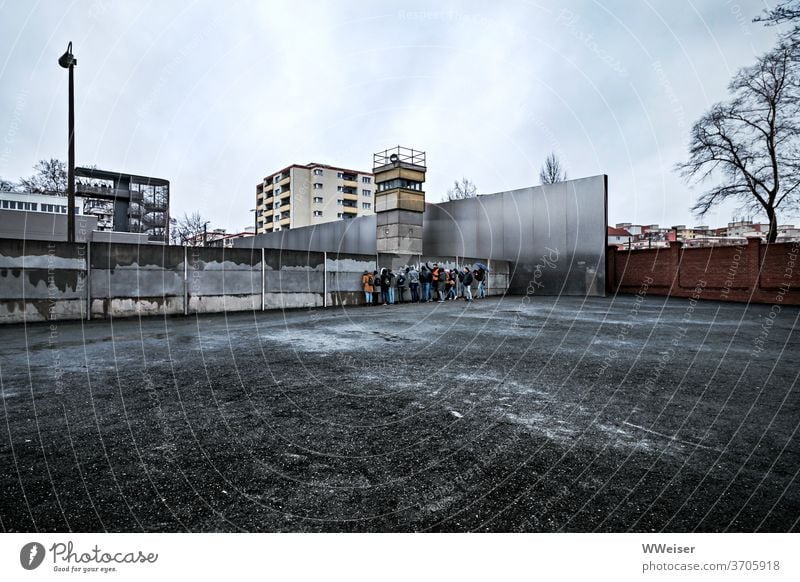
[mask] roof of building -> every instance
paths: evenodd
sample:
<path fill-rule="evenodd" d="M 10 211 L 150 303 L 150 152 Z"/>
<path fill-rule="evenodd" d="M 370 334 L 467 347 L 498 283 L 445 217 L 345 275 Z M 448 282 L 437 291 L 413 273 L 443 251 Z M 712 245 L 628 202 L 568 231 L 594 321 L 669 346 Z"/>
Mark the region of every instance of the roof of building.
<path fill-rule="evenodd" d="M 313 162 L 304 165 L 302 164 L 292 164 L 276 172 L 273 172 L 265 176 L 262 182 L 271 176 L 284 173 L 292 168 L 299 168 L 306 169 L 321 168 L 346 172 L 355 174 L 371 176 L 374 174 L 369 171 L 357 170 Z"/>
<path fill-rule="evenodd" d="M 625 236 L 629 237 L 633 235 L 625 229 L 608 226 L 607 231 L 608 236 Z"/>

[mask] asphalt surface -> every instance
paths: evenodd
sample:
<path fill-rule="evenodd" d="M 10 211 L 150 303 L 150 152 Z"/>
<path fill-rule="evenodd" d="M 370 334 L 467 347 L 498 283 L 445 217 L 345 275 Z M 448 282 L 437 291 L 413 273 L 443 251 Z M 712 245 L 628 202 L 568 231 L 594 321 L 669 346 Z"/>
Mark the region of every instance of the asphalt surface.
<path fill-rule="evenodd" d="M 0 527 L 4 531 L 543 531 L 797 531 L 800 517 L 800 424 L 798 309 L 627 295 L 604 299 L 518 297 L 437 304 L 58 323 L 0 327 L 2 408 L 0 429 Z"/>

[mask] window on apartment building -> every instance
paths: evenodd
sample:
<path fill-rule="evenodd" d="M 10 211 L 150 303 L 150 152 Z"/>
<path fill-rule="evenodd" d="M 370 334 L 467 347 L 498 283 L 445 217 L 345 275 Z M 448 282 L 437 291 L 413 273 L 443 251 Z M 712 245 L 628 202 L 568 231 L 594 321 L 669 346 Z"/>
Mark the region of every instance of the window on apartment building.
<path fill-rule="evenodd" d="M 323 212 L 321 211 L 314 211 L 313 215 L 316 217 L 321 217 L 323 216 Z"/>
<path fill-rule="evenodd" d="M 371 209 L 371 203 L 365 202 L 362 203 L 362 208 L 365 209 Z"/>
<path fill-rule="evenodd" d="M 371 190 L 366 189 L 362 189 L 362 196 L 365 197 L 371 197 L 372 193 Z"/>
<path fill-rule="evenodd" d="M 337 199 L 337 205 L 343 205 L 343 199 Z"/>
<path fill-rule="evenodd" d="M 337 178 L 341 179 L 342 177 L 343 179 L 343 174 L 342 172 L 338 172 L 337 174 Z"/>
<path fill-rule="evenodd" d="M 9 207 L 9 201 L 5 200 L 3 200 L 2 203 L 2 208 L 4 209 L 8 209 Z"/>
<path fill-rule="evenodd" d="M 342 192 L 343 192 L 343 186 L 337 186 L 337 191 Z"/>
<path fill-rule="evenodd" d="M 319 204 L 323 203 L 323 197 L 314 197 L 313 200 L 314 203 Z"/>
<path fill-rule="evenodd" d="M 323 175 L 323 169 L 317 168 L 313 170 L 313 174 L 319 176 Z"/>
<path fill-rule="evenodd" d="M 321 183 L 314 183 L 313 186 L 314 189 L 321 189 L 323 188 L 323 184 Z"/>
<path fill-rule="evenodd" d="M 337 213 L 337 218 L 341 219 L 342 217 L 343 219 L 343 213 Z"/>
<path fill-rule="evenodd" d="M 371 177 L 364 176 L 363 178 L 362 176 L 362 183 L 366 183 L 367 184 L 371 183 Z"/>

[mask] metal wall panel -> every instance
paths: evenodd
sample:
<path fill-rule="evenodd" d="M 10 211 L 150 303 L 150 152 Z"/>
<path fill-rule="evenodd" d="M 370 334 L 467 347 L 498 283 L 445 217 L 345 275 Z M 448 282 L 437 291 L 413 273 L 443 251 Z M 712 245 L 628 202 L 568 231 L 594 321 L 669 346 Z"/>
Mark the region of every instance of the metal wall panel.
<path fill-rule="evenodd" d="M 503 260 L 512 262 L 511 291 L 517 293 L 587 295 L 605 295 L 605 271 L 607 176 L 602 175 L 545 186 L 540 186 L 438 204 L 428 204 L 424 213 L 423 252 L 426 256 L 457 257 L 477 257 L 483 260 Z M 365 254 L 376 254 L 376 215 L 237 240 L 235 245 L 273 248 Z"/>
<path fill-rule="evenodd" d="M 502 196 L 481 196 L 476 199 L 478 203 L 476 210 L 476 223 L 486 223 L 489 228 L 478 228 L 476 236 L 476 253 L 472 256 L 480 256 L 490 261 L 493 257 L 499 258 L 505 256 L 504 250 L 504 238 L 505 222 L 496 218 L 503 216 L 503 206 L 504 202 Z"/>

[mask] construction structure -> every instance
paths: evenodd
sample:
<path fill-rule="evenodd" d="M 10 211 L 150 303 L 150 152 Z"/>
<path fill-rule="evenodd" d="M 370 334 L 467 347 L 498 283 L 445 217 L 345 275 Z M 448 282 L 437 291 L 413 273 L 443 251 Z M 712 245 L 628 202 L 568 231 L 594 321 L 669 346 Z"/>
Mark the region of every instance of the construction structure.
<path fill-rule="evenodd" d="M 148 241 L 168 243 L 169 233 L 169 181 L 164 179 L 89 168 L 80 167 L 75 169 L 75 191 L 77 196 L 83 198 L 83 212 L 97 217 L 99 230 L 119 232 L 137 233 L 145 235 Z"/>

